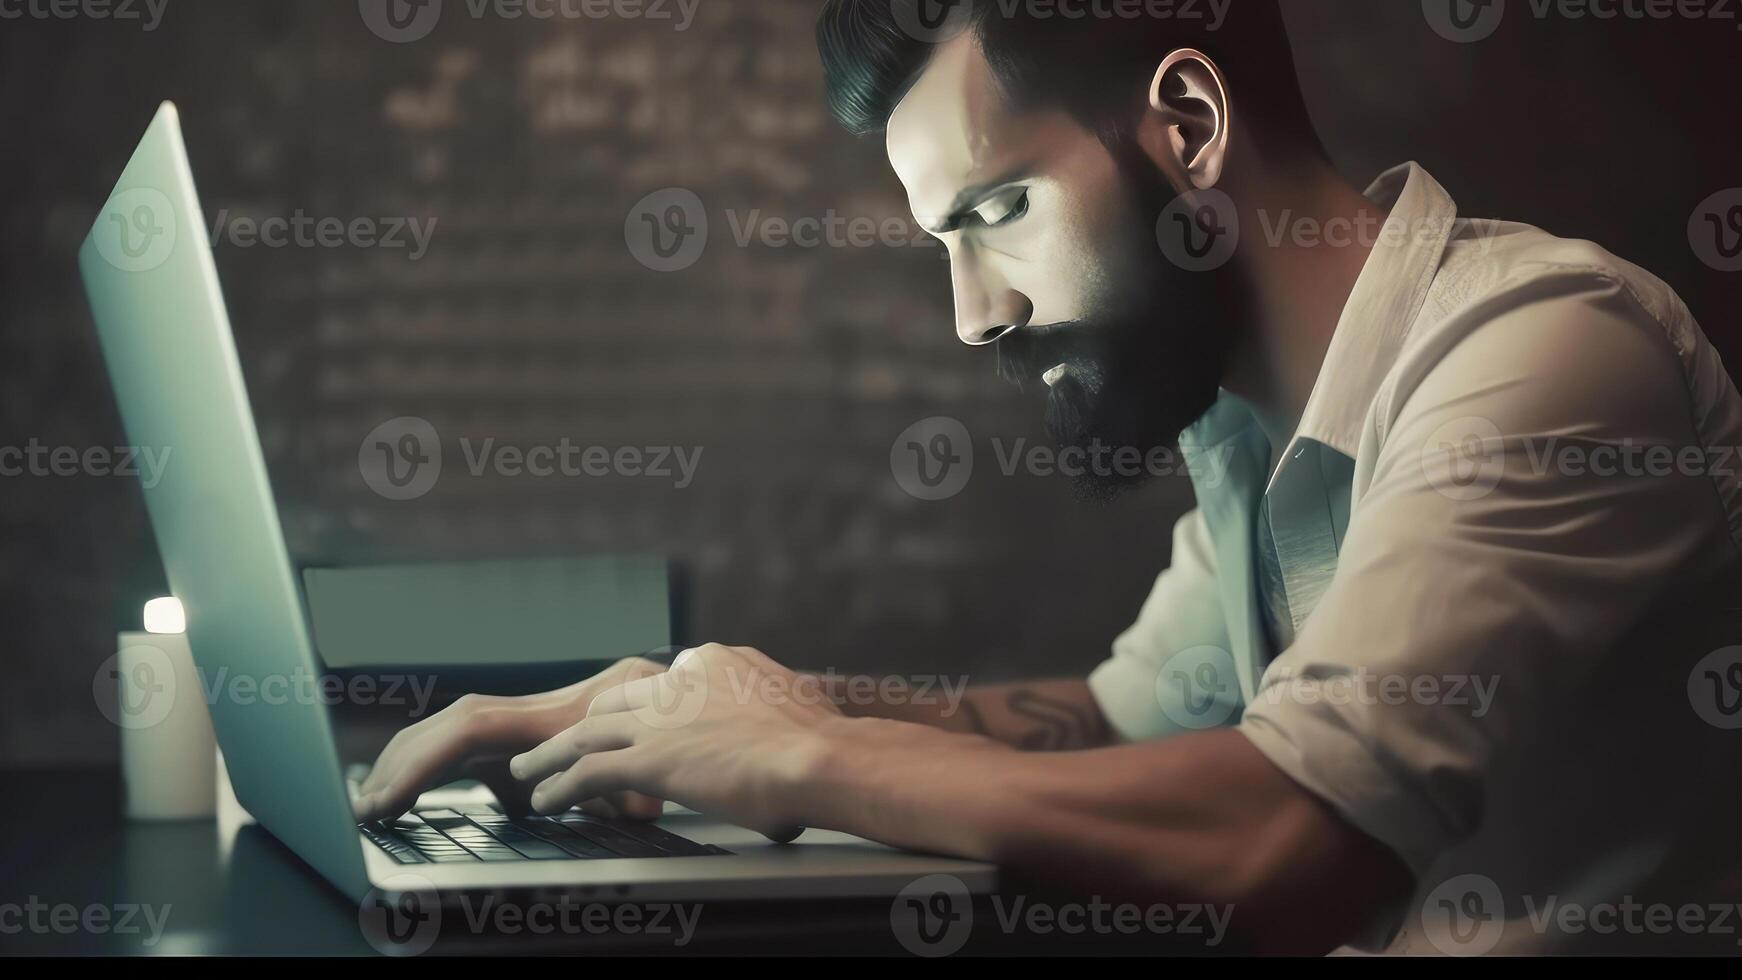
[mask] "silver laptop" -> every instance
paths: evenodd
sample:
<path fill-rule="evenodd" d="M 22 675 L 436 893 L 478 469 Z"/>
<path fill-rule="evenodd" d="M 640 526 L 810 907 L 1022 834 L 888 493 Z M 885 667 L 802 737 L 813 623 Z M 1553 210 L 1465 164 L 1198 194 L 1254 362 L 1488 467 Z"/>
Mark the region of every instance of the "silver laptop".
<path fill-rule="evenodd" d="M 319 670 L 299 581 L 288 556 L 174 105 L 162 105 L 80 250 L 80 266 L 128 438 L 134 446 L 173 447 L 172 464 L 144 494 L 172 590 L 186 608 L 188 637 L 198 666 L 207 676 L 291 677 Z M 678 809 L 652 825 L 599 820 L 574 812 L 553 819 L 502 814 L 487 800 L 426 797 L 400 821 L 361 826 L 354 820 L 329 717 L 317 698 L 241 704 L 217 698 L 211 713 L 237 799 L 257 821 L 352 899 L 420 891 L 555 888 L 604 901 L 649 902 L 896 895 L 919 878 L 947 874 L 975 893 L 992 889 L 996 871 L 987 865 L 900 852 L 849 835 L 811 830 L 791 845 L 774 845 L 754 832 Z"/>

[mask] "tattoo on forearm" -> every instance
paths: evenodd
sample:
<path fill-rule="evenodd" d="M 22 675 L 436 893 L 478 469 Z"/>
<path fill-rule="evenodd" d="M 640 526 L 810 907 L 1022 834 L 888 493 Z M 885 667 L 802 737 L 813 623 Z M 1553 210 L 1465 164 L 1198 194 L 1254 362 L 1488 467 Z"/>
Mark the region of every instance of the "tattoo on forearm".
<path fill-rule="evenodd" d="M 1104 720 L 1093 706 L 1083 705 L 1056 698 L 1050 698 L 1028 689 L 1019 689 L 1008 695 L 1006 702 L 1011 711 L 1020 717 L 1036 723 L 1039 727 L 1021 734 L 1015 744 L 1021 749 L 1029 751 L 1057 751 L 1080 746 L 1100 744 L 1105 741 L 1107 733 Z"/>

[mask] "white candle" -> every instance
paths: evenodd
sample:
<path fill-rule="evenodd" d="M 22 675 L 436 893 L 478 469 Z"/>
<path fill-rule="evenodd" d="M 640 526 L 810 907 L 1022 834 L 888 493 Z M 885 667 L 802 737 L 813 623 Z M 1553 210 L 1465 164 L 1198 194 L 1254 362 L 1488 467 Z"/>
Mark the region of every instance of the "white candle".
<path fill-rule="evenodd" d="M 155 600 L 146 609 L 146 626 L 175 632 L 129 632 L 118 635 L 116 655 L 97 673 L 98 702 L 120 730 L 126 817 L 137 820 L 180 820 L 210 818 L 217 808 L 215 738 L 202 684 L 181 626 L 179 602 Z"/>

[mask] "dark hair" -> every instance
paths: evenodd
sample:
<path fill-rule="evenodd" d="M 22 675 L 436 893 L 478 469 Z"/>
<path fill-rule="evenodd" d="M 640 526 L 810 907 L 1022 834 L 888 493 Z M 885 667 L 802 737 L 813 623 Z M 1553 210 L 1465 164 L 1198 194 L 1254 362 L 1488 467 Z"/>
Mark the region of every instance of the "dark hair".
<path fill-rule="evenodd" d="M 819 17 L 816 31 L 831 113 L 857 136 L 879 132 L 928 62 L 939 35 L 916 29 L 915 11 L 925 2 L 951 8 L 948 24 L 958 33 L 972 31 L 1011 104 L 1023 108 L 1061 107 L 1112 145 L 1141 114 L 1150 77 L 1167 53 L 1185 46 L 1203 51 L 1221 67 L 1244 116 L 1258 120 L 1257 139 L 1277 146 L 1323 154 L 1301 97 L 1292 52 L 1277 0 L 1230 0 L 1223 22 L 1212 24 L 1208 4 L 1202 16 L 1060 16 L 1063 5 L 1049 2 L 1044 10 L 1032 0 L 829 0 Z"/>

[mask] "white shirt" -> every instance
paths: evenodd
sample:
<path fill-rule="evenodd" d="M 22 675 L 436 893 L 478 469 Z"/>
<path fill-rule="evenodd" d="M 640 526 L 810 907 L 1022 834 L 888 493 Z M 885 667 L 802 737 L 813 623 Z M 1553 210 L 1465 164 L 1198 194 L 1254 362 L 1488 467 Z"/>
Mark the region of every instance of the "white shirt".
<path fill-rule="evenodd" d="M 1089 684 L 1114 728 L 1133 741 L 1233 723 L 1280 769 L 1405 860 L 1417 878 L 1417 895 L 1376 922 L 1362 946 L 1428 952 L 1712 949 L 1742 953 L 1742 646 L 1742 491 L 1742 398 L 1687 309 L 1662 281 L 1586 242 L 1563 240 L 1522 224 L 1460 218 L 1449 195 L 1413 163 L 1383 175 L 1368 196 L 1392 211 L 1345 308 L 1297 433 L 1272 474 L 1270 447 L 1247 405 L 1228 395 L 1183 437 L 1200 505 L 1176 526 L 1172 564 Z M 1253 521 L 1266 499 L 1296 639 L 1279 655 L 1267 649 L 1255 582 Z"/>

